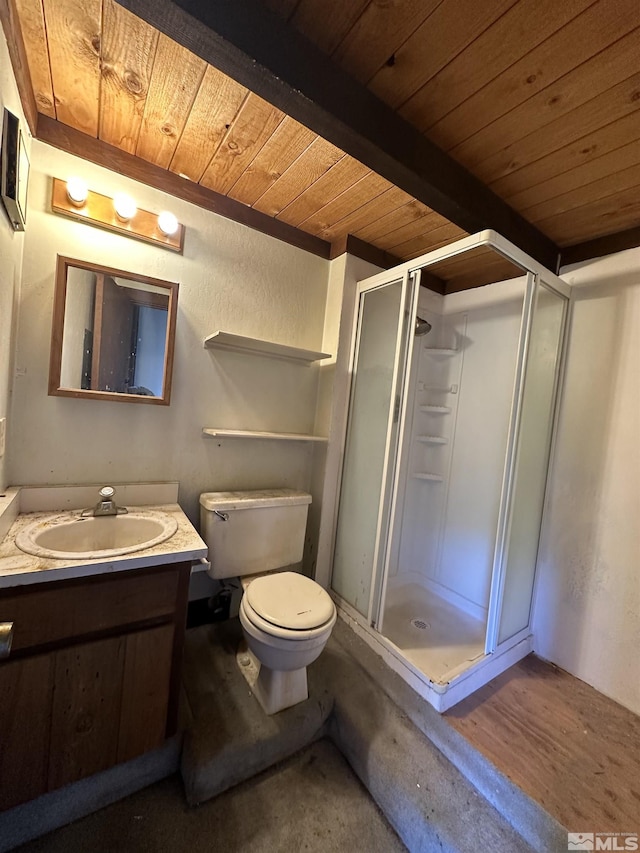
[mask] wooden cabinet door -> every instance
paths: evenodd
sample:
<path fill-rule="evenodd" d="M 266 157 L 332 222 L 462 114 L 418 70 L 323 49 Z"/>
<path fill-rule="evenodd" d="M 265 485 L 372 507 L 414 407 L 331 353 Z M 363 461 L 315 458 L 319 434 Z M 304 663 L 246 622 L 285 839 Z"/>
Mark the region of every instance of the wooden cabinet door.
<path fill-rule="evenodd" d="M 162 745 L 166 736 L 168 707 L 171 685 L 174 625 L 170 624 L 129 634 L 126 639 L 125 662 L 118 746 L 117 763 L 123 762 Z"/>
<path fill-rule="evenodd" d="M 12 589 L 0 595 L 0 621 L 14 621 L 16 628 L 11 660 L 0 662 L 0 812 L 161 746 L 176 730 L 180 669 L 190 568 L 189 562 L 128 575 L 37 585 L 37 589 Z"/>
<path fill-rule="evenodd" d="M 47 788 L 51 790 L 135 757 L 161 745 L 165 739 L 171 676 L 174 626 L 169 624 L 116 637 L 75 646 L 55 652 L 54 686 L 51 718 L 50 759 Z"/>
<path fill-rule="evenodd" d="M 126 637 L 116 637 L 66 648 L 55 653 L 54 689 L 51 717 L 50 758 L 48 778 L 48 789 L 52 790 L 116 764 Z"/>
<path fill-rule="evenodd" d="M 39 796 L 47 790 L 48 778 L 50 714 L 53 685 L 54 654 L 45 654 L 22 660 L 3 662 L 0 666 L 0 811 L 9 808 Z"/>

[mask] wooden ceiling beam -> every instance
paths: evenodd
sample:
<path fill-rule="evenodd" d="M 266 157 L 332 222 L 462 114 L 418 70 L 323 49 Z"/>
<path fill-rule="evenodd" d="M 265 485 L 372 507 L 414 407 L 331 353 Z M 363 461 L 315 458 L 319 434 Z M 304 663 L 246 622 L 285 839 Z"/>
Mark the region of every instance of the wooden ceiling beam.
<path fill-rule="evenodd" d="M 561 249 L 561 267 L 604 256 L 640 246 L 640 227 L 634 227 L 623 231 L 592 239 Z"/>
<path fill-rule="evenodd" d="M 319 256 L 328 259 L 330 254 L 330 243 L 306 232 L 266 215 L 231 198 L 209 189 L 74 129 L 40 113 L 38 119 L 36 136 L 40 140 L 55 147 L 169 194 Z"/>
<path fill-rule="evenodd" d="M 331 244 L 330 259 L 334 259 L 346 252 L 380 267 L 386 269 L 393 267 L 402 263 L 401 259 L 351 234 L 347 234 L 332 241 Z"/>
<path fill-rule="evenodd" d="M 28 65 L 26 51 L 19 22 L 17 10 L 14 0 L 0 0 L 0 18 L 7 42 L 11 62 L 24 114 L 31 133 L 35 134 L 38 112 Z"/>
<path fill-rule="evenodd" d="M 331 242 L 331 249 L 330 258 L 334 259 L 346 252 L 361 259 L 385 269 L 389 269 L 402 263 L 402 259 L 351 234 L 348 234 Z M 446 283 L 440 278 L 424 269 L 421 272 L 421 285 L 442 295 L 446 293 Z"/>
<path fill-rule="evenodd" d="M 559 251 L 554 242 L 527 221 L 487 187 L 353 78 L 308 40 L 257 0 L 117 0 L 121 5 L 370 168 L 469 233 L 492 228 L 553 271 L 557 269 Z"/>

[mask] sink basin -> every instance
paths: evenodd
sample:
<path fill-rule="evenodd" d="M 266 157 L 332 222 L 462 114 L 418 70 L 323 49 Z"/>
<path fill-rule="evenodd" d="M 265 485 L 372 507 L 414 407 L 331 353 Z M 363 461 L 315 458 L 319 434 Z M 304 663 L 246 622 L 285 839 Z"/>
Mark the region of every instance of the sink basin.
<path fill-rule="evenodd" d="M 70 559 L 97 558 L 122 555 L 150 548 L 170 538 L 177 529 L 177 519 L 158 511 L 140 511 L 115 516 L 89 517 L 81 518 L 78 514 L 66 513 L 48 517 L 30 524 L 16 535 L 16 545 L 23 551 L 34 556 L 55 559 L 65 558 Z"/>

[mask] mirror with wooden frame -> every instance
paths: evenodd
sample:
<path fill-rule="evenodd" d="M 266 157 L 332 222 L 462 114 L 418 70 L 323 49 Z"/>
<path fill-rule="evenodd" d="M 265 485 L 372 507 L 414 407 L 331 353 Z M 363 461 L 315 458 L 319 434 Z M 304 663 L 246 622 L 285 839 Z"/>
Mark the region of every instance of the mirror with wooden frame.
<path fill-rule="evenodd" d="M 165 405 L 169 405 L 170 399 L 178 293 L 178 284 L 58 255 L 54 300 L 49 382 L 49 395 Z"/>

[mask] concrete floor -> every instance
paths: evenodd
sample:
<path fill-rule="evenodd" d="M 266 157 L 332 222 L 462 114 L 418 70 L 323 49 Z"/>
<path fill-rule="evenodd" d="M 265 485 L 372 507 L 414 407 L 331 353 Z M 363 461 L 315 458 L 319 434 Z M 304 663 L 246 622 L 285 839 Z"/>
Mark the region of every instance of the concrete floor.
<path fill-rule="evenodd" d="M 19 848 L 20 853 L 157 853 L 185 851 L 189 853 L 236 853 L 288 853 L 293 850 L 314 853 L 332 853 L 364 851 L 368 853 L 390 853 L 407 850 L 336 747 L 327 740 L 321 740 L 282 763 L 196 808 L 189 808 L 185 802 L 179 777 L 173 776 L 96 813 Z"/>
<path fill-rule="evenodd" d="M 131 767 L 154 753 L 39 798 L 0 817 L 0 850 L 11 850 L 22 841 L 104 805 L 100 811 L 19 848 L 24 850 L 72 853 L 147 853 L 217 851 L 337 851 L 392 851 L 407 848 L 414 853 L 478 853 L 536 853 L 566 850 L 566 830 L 506 777 L 384 663 L 342 620 L 338 620 L 325 651 L 309 668 L 310 699 L 271 718 L 256 717 L 258 707 L 236 663 L 235 652 L 242 633 L 236 619 L 216 626 L 204 626 L 188 631 L 184 670 L 187 719 L 182 764 L 183 787 L 176 776 L 111 805 L 106 805 L 134 789 L 108 774 L 129 777 Z M 192 802 L 204 804 L 190 809 L 184 795 Z"/>

